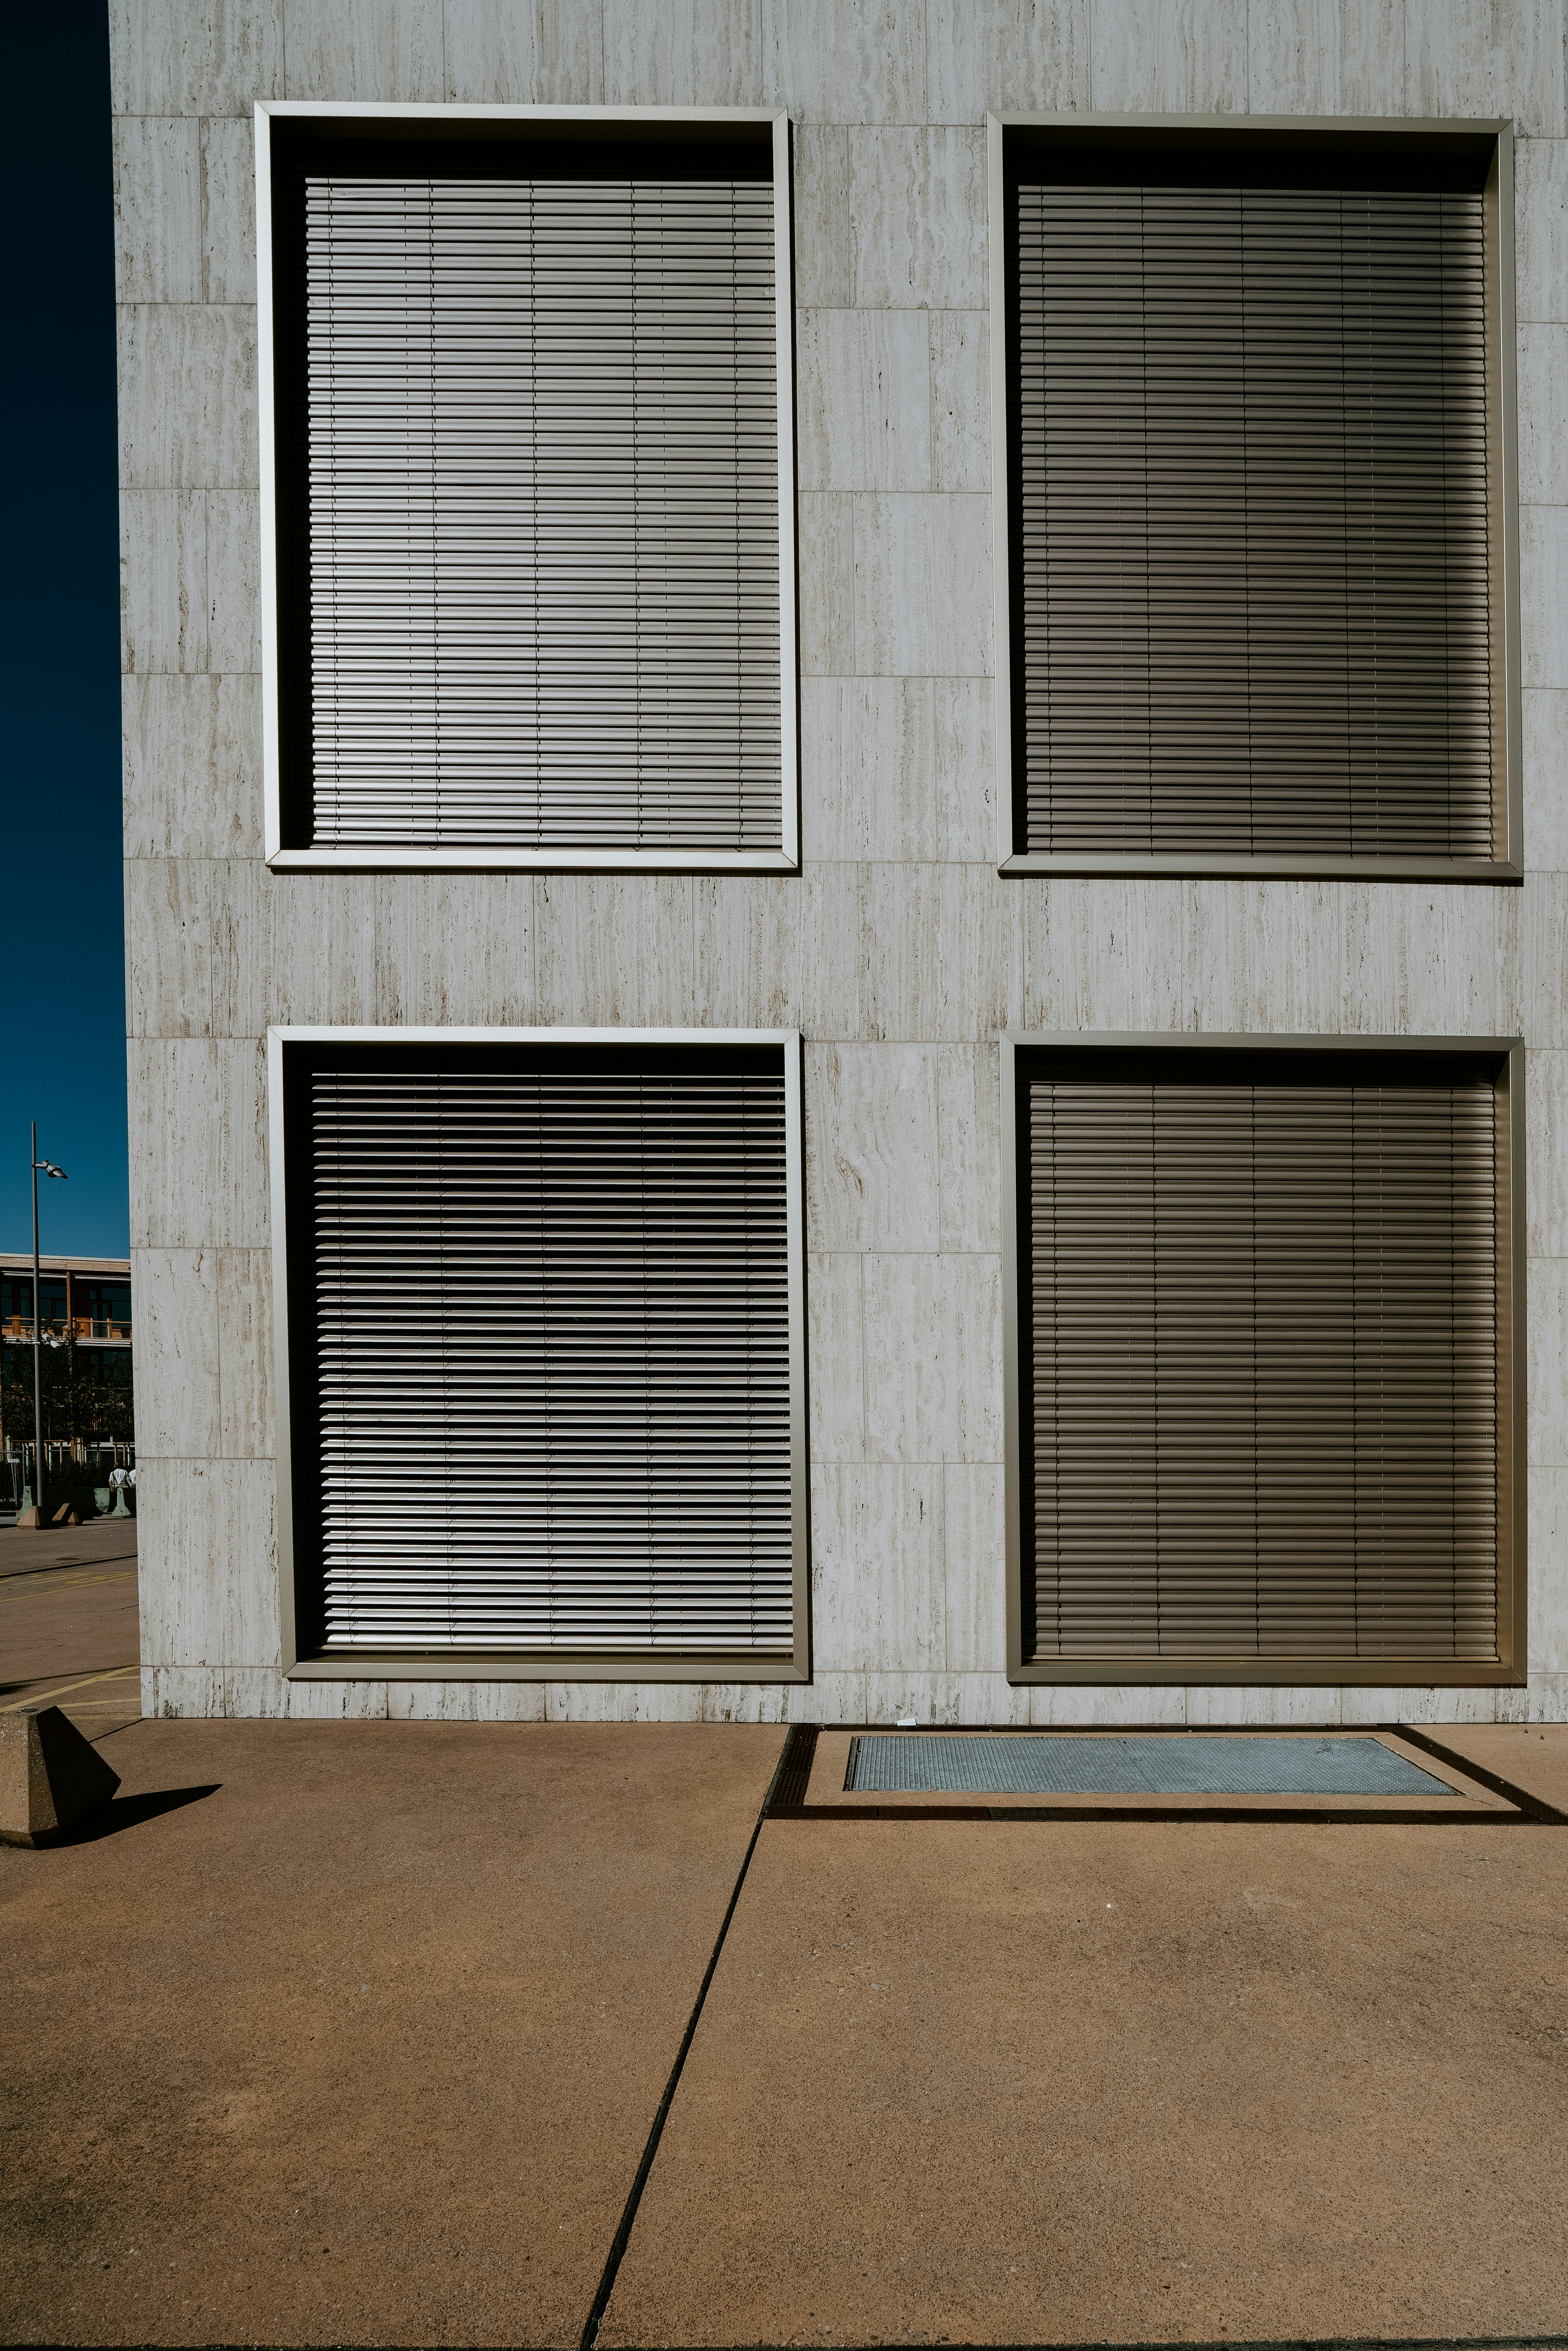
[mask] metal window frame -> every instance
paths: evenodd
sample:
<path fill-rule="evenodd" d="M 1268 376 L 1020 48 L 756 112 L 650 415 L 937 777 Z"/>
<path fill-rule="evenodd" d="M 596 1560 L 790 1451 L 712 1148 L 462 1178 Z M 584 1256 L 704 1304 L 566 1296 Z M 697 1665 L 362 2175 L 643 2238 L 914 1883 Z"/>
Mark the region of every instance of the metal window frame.
<path fill-rule="evenodd" d="M 1515 885 L 1524 879 L 1518 495 L 1513 127 L 1511 118 L 1394 119 L 1364 117 L 1034 112 L 1004 110 L 987 112 L 988 207 L 998 841 L 998 870 L 1010 875 L 1133 875 L 1258 879 L 1417 880 Z M 1489 453 L 1489 543 L 1502 559 L 1491 566 L 1490 623 L 1493 688 L 1493 859 L 1488 860 L 1401 856 L 1291 857 L 1055 852 L 1030 854 L 1018 838 L 1012 722 L 1009 433 L 1005 155 L 1009 131 L 1054 129 L 1074 132 L 1140 131 L 1163 138 L 1189 135 L 1196 141 L 1273 131 L 1301 135 L 1405 138 L 1470 136 L 1493 140 L 1493 159 L 1484 195 L 1489 370 L 1499 429 Z"/>
<path fill-rule="evenodd" d="M 1521 1038 L 1201 1032 L 1006 1031 L 1000 1036 L 1007 1676 L 1009 1684 L 1213 1685 L 1266 1687 L 1524 1687 L 1527 1682 L 1525 1049 Z M 1025 1325 L 1020 1302 L 1019 1091 L 1033 1056 L 1043 1051 L 1081 1053 L 1087 1057 L 1193 1051 L 1249 1059 L 1262 1053 L 1427 1058 L 1476 1054 L 1498 1059 L 1497 1109 L 1498 1657 L 1495 1662 L 1434 1658 L 1189 1656 L 1167 1658 L 1121 1655 L 1030 1661 L 1024 1655 L 1022 1503 L 1023 1453 L 1019 1369 Z"/>
<path fill-rule="evenodd" d="M 288 1679 L 505 1682 L 807 1684 L 811 1678 L 810 1639 L 810 1541 L 801 1033 L 796 1029 L 554 1027 L 413 1027 L 292 1025 L 270 1028 L 267 1034 L 277 1478 L 277 1548 L 282 1672 Z M 285 1059 L 292 1046 L 324 1044 L 400 1046 L 544 1045 L 779 1046 L 784 1066 L 793 1608 L 793 1641 L 789 1653 L 530 1650 L 509 1654 L 361 1651 L 302 1656 L 298 1634 L 298 1578 L 313 1564 L 297 1556 L 293 1506 Z"/>
<path fill-rule="evenodd" d="M 257 100 L 255 109 L 264 798 L 264 854 L 272 871 L 494 871 L 797 873 L 800 869 L 799 678 L 790 124 L 782 108 L 598 107 Z M 690 123 L 771 126 L 774 188 L 779 493 L 781 833 L 777 850 L 712 852 L 482 848 L 310 847 L 284 841 L 279 669 L 276 346 L 272 204 L 272 123 L 286 119 L 316 123 L 384 121 L 390 136 L 405 127 L 438 136 L 469 123 L 625 124 L 630 130 Z"/>

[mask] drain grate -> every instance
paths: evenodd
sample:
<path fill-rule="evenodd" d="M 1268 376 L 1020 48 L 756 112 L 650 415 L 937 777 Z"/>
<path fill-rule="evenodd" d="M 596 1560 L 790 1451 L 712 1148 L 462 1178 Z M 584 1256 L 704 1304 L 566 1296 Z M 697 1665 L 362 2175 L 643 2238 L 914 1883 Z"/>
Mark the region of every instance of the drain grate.
<path fill-rule="evenodd" d="M 1045 1733 L 1019 1735 L 861 1735 L 852 1741 L 845 1788 L 855 1792 L 970 1793 L 974 1794 L 1452 1796 L 1448 1784 L 1369 1737 L 1277 1738 L 1145 1734 L 1066 1736 Z"/>

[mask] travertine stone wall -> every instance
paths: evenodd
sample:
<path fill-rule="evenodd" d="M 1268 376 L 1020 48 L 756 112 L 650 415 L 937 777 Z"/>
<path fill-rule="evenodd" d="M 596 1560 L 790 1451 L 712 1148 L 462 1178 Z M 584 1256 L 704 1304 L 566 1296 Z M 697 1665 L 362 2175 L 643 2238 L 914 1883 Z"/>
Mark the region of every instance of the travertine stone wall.
<path fill-rule="evenodd" d="M 1568 162 L 1562 0 L 112 0 L 120 367 L 126 882 L 133 1267 L 138 1326 L 145 1707 L 172 1713 L 777 1717 L 1042 1721 L 1568 1717 Z M 261 859 L 252 100 L 336 99 L 786 104 L 795 122 L 805 873 L 800 880 L 269 875 Z M 1505 116 L 1516 120 L 1527 881 L 1524 887 L 1009 880 L 994 872 L 984 111 L 988 107 Z M 263 1032 L 281 1021 L 796 1024 L 806 1033 L 815 1680 L 808 1690 L 546 1685 L 292 1684 L 278 1676 Z M 1529 1054 L 1531 1688 L 1524 1692 L 1009 1688 L 1004 1678 L 997 1050 L 1001 1027 L 1525 1034 Z"/>

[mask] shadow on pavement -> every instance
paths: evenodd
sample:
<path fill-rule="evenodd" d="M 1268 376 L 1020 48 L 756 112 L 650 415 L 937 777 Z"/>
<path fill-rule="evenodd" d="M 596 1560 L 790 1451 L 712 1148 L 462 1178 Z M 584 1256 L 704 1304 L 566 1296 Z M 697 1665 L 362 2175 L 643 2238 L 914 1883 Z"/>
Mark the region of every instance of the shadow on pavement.
<path fill-rule="evenodd" d="M 222 1783 L 208 1783 L 171 1790 L 118 1796 L 53 1838 L 46 1851 L 96 1842 L 217 1793 Z"/>

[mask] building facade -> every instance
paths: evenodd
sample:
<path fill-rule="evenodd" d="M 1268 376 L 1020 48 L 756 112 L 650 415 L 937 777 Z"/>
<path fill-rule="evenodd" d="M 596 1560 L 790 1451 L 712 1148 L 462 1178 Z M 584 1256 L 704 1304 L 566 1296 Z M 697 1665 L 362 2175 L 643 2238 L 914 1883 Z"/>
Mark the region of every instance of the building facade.
<path fill-rule="evenodd" d="M 833 9 L 816 0 L 114 0 L 129 1032 L 144 1708 L 179 1714 L 1030 1723 L 1563 1719 L 1568 1713 L 1568 121 L 1563 0 L 987 0 Z"/>

